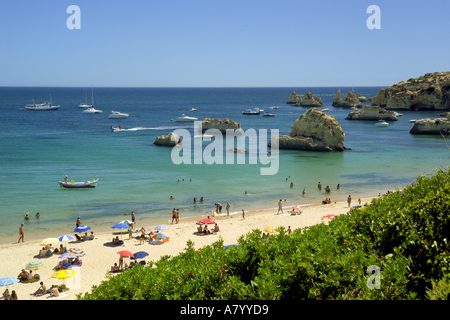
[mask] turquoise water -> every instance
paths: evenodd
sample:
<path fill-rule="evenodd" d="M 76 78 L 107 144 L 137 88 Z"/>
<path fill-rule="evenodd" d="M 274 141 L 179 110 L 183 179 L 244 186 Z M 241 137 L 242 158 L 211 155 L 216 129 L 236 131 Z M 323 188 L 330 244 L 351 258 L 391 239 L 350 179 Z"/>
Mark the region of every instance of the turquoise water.
<path fill-rule="evenodd" d="M 373 122 L 344 120 L 351 110 L 331 107 L 332 99 L 339 88 L 94 88 L 96 108 L 102 110 L 103 114 L 84 114 L 78 104 L 84 101 L 86 88 L 31 88 L 1 87 L 0 92 L 0 243 L 18 238 L 19 223 L 25 222 L 25 234 L 29 238 L 72 233 L 77 216 L 95 231 L 104 231 L 123 219 L 125 213 L 136 212 L 137 223 L 166 222 L 171 219 L 171 208 L 179 208 L 181 218 L 199 215 L 214 208 L 214 203 L 232 203 L 231 212 L 276 206 L 278 199 L 286 199 L 286 205 L 318 203 L 327 196 L 316 188 L 318 182 L 332 187 L 331 200 L 345 200 L 349 193 L 355 198 L 404 187 L 412 182 L 421 174 L 432 174 L 448 165 L 450 154 L 440 136 L 411 136 L 409 118 L 437 117 L 438 111 L 403 112 L 403 116 L 385 128 L 375 127 Z M 172 148 L 153 145 L 155 137 L 180 129 L 187 129 L 192 135 L 196 134 L 192 124 L 170 121 L 183 114 L 203 118 L 229 118 L 240 123 L 243 129 L 278 129 L 281 134 L 289 134 L 292 123 L 308 109 L 286 105 L 286 100 L 294 90 L 302 95 L 309 91 L 320 97 L 329 109 L 328 113 L 337 119 L 346 133 L 345 146 L 353 150 L 335 153 L 283 150 L 279 152 L 279 169 L 276 175 L 260 176 L 261 163 L 250 165 L 247 157 L 245 164 L 174 164 L 171 159 Z M 66 175 L 77 182 L 100 178 L 97 188 L 76 190 L 60 188 L 58 182 Z M 43 112 L 23 110 L 23 104 L 31 103 L 32 98 L 38 103 L 48 100 L 50 94 L 55 105 L 61 105 L 60 110 Z M 244 110 L 256 107 L 275 113 L 277 117 L 248 116 L 240 114 Z M 355 87 L 356 91 L 371 98 L 379 91 L 379 87 Z M 107 119 L 111 110 L 129 113 L 129 119 Z M 120 125 L 130 131 L 110 132 L 109 127 Z M 192 198 L 204 196 L 206 202 L 194 204 Z M 22 219 L 28 209 L 32 219 L 26 222 Z M 37 211 L 42 215 L 38 222 L 33 218 Z M 269 110 L 271 105 L 278 105 L 281 109 Z M 197 112 L 187 112 L 191 107 L 198 108 Z M 341 183 L 341 190 L 336 191 L 337 183 Z M 344 94 L 351 88 L 340 88 Z M 305 187 L 307 196 L 300 194 Z M 289 187 L 290 181 L 295 184 L 294 188 Z M 203 142 L 204 149 L 210 142 Z"/>

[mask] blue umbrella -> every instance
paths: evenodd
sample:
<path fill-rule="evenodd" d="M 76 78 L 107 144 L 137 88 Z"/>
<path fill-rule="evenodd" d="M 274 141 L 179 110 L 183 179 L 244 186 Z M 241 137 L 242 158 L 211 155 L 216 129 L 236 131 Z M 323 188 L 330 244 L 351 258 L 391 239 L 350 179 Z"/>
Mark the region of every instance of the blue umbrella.
<path fill-rule="evenodd" d="M 124 223 L 119 223 L 115 225 L 110 228 L 119 229 L 130 229 L 130 226 Z"/>
<path fill-rule="evenodd" d="M 76 228 L 75 227 L 74 232 L 80 232 L 78 233 L 84 232 L 92 229 L 88 226 L 80 226 Z"/>
<path fill-rule="evenodd" d="M 133 255 L 135 260 L 136 259 L 141 259 L 149 255 L 147 252 L 139 251 L 141 252 L 134 253 Z"/>
<path fill-rule="evenodd" d="M 64 241 L 73 240 L 74 238 L 73 236 L 69 235 L 66 235 L 62 236 L 59 238 L 57 239 L 61 242 Z"/>
<path fill-rule="evenodd" d="M 230 245 L 225 246 L 225 249 L 227 249 L 233 246 L 239 246 L 235 244 L 232 244 Z"/>
<path fill-rule="evenodd" d="M 168 230 L 169 228 L 168 226 L 164 225 L 159 225 L 154 228 L 156 230 Z"/>
<path fill-rule="evenodd" d="M 16 278 L 10 277 L 4 277 L 6 278 L 1 278 L 0 281 L 0 286 L 8 286 L 19 282 L 20 281 Z"/>

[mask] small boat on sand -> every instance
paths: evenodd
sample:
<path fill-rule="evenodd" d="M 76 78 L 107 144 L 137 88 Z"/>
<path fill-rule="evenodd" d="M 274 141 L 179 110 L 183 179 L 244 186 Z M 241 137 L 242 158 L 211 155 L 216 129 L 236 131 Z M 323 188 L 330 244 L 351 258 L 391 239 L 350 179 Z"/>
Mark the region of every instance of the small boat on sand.
<path fill-rule="evenodd" d="M 74 180 L 69 181 L 71 182 L 59 181 L 60 187 L 69 188 L 92 188 L 96 187 L 97 183 L 99 179 L 98 178 L 90 181 L 79 182 L 75 182 Z"/>

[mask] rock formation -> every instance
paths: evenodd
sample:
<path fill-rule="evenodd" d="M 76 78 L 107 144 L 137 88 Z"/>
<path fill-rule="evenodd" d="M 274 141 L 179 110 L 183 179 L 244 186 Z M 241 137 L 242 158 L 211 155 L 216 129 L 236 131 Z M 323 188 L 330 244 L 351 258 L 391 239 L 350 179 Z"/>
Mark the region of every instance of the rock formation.
<path fill-rule="evenodd" d="M 320 97 L 314 97 L 312 93 L 310 92 L 309 92 L 304 95 L 302 100 L 300 104 L 302 106 L 311 107 L 315 107 L 324 106 Z"/>
<path fill-rule="evenodd" d="M 330 116 L 315 108 L 311 108 L 299 117 L 291 127 L 291 132 L 285 136 L 274 136 L 274 138 L 269 144 L 269 146 L 278 144 L 279 149 L 295 149 L 302 150 L 325 151 L 342 151 L 346 149 L 344 146 L 344 141 L 345 135 L 342 128 L 334 117 Z"/>
<path fill-rule="evenodd" d="M 182 142 L 181 138 L 175 133 L 172 132 L 167 135 L 162 135 L 157 137 L 154 143 L 154 144 L 164 146 L 174 146 Z"/>
<path fill-rule="evenodd" d="M 371 99 L 361 95 L 360 93 L 356 93 L 356 98 L 361 102 L 370 102 Z"/>
<path fill-rule="evenodd" d="M 301 95 L 294 91 L 290 96 L 287 101 L 286 103 L 289 104 L 295 105 L 299 107 L 302 101 Z"/>
<path fill-rule="evenodd" d="M 378 106 L 371 106 L 367 105 L 360 110 L 355 108 L 350 112 L 346 118 L 346 120 L 371 120 L 376 121 L 381 120 L 392 121 L 396 121 L 398 120 L 396 116 L 393 111 L 388 111 L 385 109 Z"/>
<path fill-rule="evenodd" d="M 361 101 L 351 92 L 353 91 L 349 91 L 344 98 L 341 97 L 341 93 L 340 88 L 333 99 L 333 101 L 332 106 L 348 108 L 353 107 L 361 107 L 362 105 Z"/>
<path fill-rule="evenodd" d="M 428 73 L 418 78 L 400 82 L 391 86 L 386 89 L 381 89 L 372 100 L 371 105 L 378 105 L 387 109 L 401 109 L 405 110 L 428 109 L 445 110 L 450 108 L 450 72 L 437 72 L 435 73 Z"/>
<path fill-rule="evenodd" d="M 211 118 L 206 118 L 202 121 L 201 125 L 201 129 L 202 133 L 209 129 L 217 129 L 223 133 L 224 134 L 225 134 L 227 129 L 229 129 L 241 131 L 241 124 L 236 122 L 229 119 L 228 118 L 224 120 Z"/>
<path fill-rule="evenodd" d="M 445 134 L 450 134 L 450 121 L 446 118 L 430 119 L 422 119 L 415 121 L 414 125 L 410 131 L 411 134 L 423 134 L 436 135 L 440 135 L 440 133 Z"/>

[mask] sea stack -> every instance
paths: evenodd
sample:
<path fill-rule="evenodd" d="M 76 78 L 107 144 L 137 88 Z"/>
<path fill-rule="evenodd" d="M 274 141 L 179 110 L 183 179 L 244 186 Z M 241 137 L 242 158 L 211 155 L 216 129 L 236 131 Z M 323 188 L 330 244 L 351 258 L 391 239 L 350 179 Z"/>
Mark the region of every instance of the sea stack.
<path fill-rule="evenodd" d="M 287 101 L 286 104 L 292 104 L 290 105 L 300 106 L 302 101 L 301 95 L 294 91 L 290 96 Z"/>
<path fill-rule="evenodd" d="M 314 97 L 312 93 L 310 92 L 309 92 L 304 95 L 301 103 L 300 104 L 301 106 L 312 107 L 317 107 L 324 106 L 320 97 Z"/>
<path fill-rule="evenodd" d="M 362 105 L 361 101 L 354 95 L 352 91 L 349 91 L 343 99 L 341 96 L 341 91 L 340 88 L 333 99 L 333 101 L 332 106 L 348 108 L 353 107 L 361 107 Z"/>
<path fill-rule="evenodd" d="M 412 78 L 406 81 L 402 81 L 385 89 L 381 89 L 372 100 L 370 104 L 380 106 L 392 110 L 417 110 L 421 109 L 440 110 L 448 110 L 450 107 L 450 72 L 436 72 L 434 73 L 428 73 L 423 76 L 414 79 Z"/>
<path fill-rule="evenodd" d="M 430 119 L 429 118 L 425 119 L 421 119 L 416 121 L 410 131 L 411 134 L 417 134 L 436 135 L 440 135 L 441 133 L 446 135 L 450 135 L 450 120 L 447 118 Z"/>
<path fill-rule="evenodd" d="M 236 130 L 236 134 L 241 132 L 241 124 L 231 120 L 227 118 L 223 120 L 219 119 L 211 118 L 206 118 L 202 121 L 201 125 L 201 129 L 202 133 L 209 129 L 216 129 L 220 131 L 221 133 L 225 134 L 227 129 Z"/>
<path fill-rule="evenodd" d="M 164 146 L 175 146 L 180 143 L 182 142 L 182 141 L 177 134 L 172 132 L 167 135 L 162 135 L 157 137 L 154 143 L 154 144 Z"/>
<path fill-rule="evenodd" d="M 285 136 L 274 136 L 274 139 L 268 144 L 270 146 L 278 144 L 279 149 L 294 149 L 301 150 L 324 151 L 343 151 L 347 148 L 344 147 L 344 141 L 345 135 L 342 128 L 335 118 L 315 108 L 311 108 L 299 117 L 291 127 L 291 132 Z"/>
<path fill-rule="evenodd" d="M 385 109 L 378 106 L 366 106 L 361 109 L 362 110 L 355 108 L 351 111 L 346 118 L 346 120 L 365 120 L 376 121 L 381 120 L 392 121 L 396 121 L 398 120 L 396 116 L 393 111 L 388 111 Z"/>

